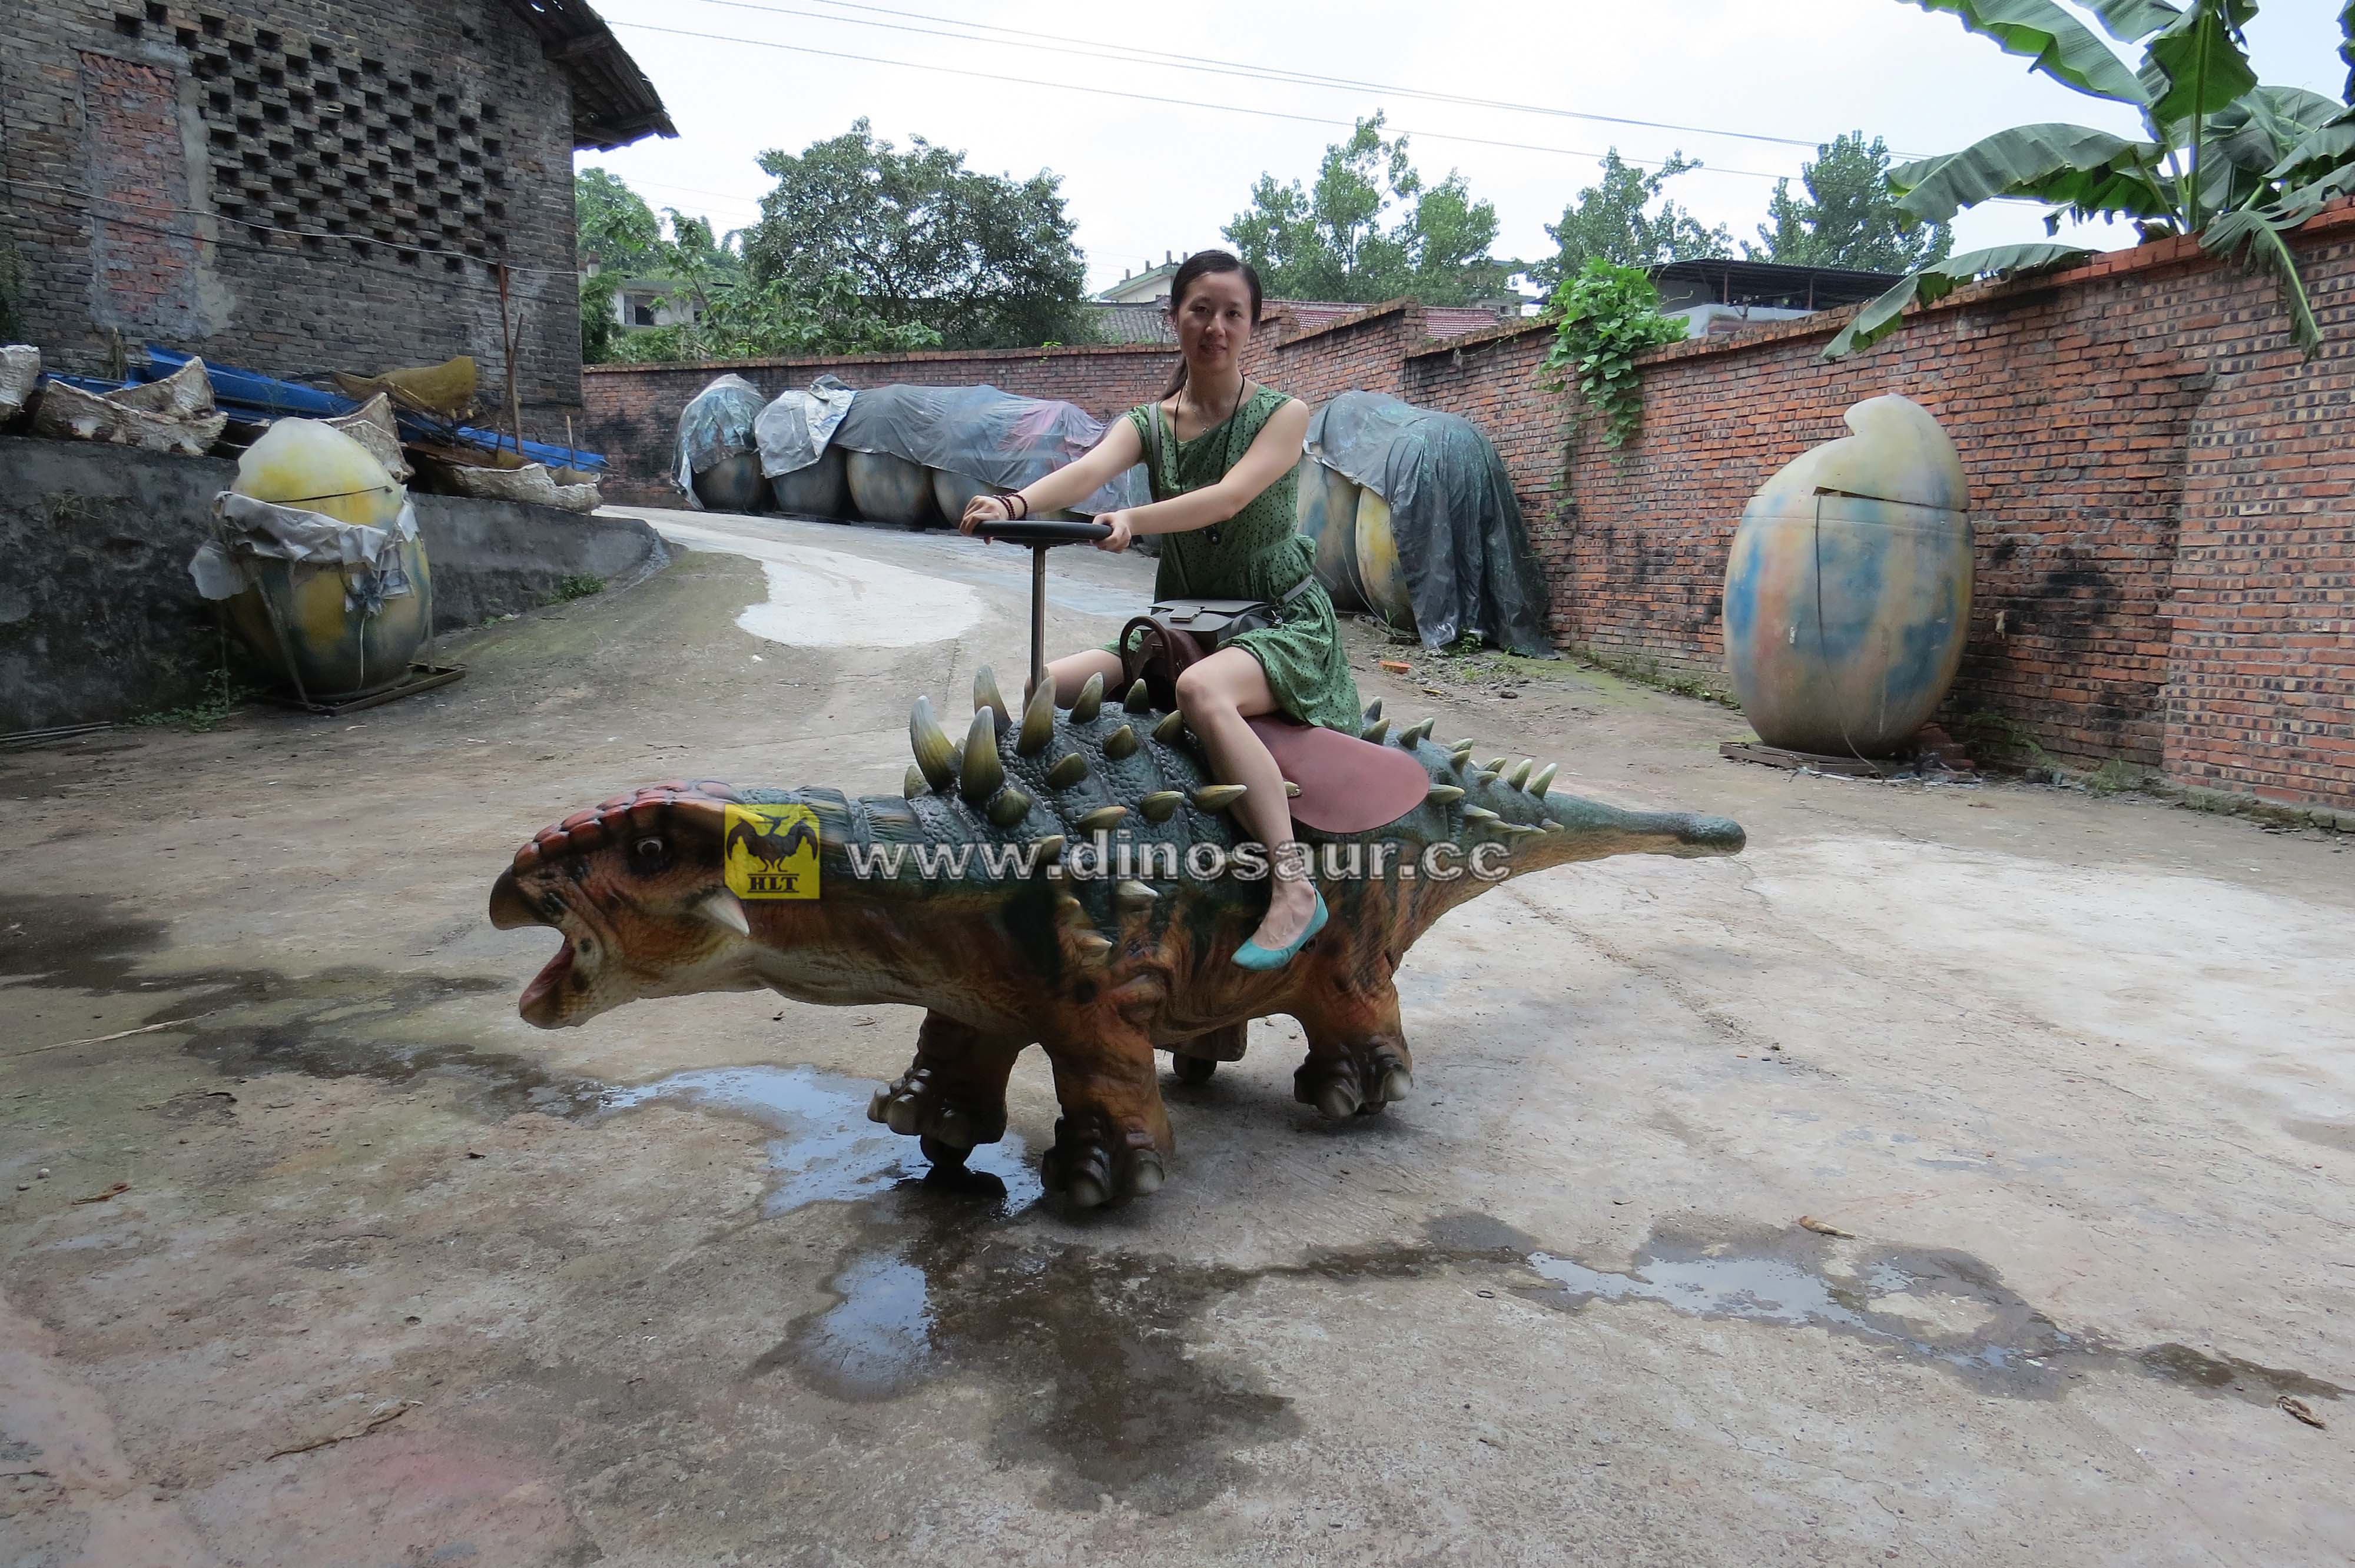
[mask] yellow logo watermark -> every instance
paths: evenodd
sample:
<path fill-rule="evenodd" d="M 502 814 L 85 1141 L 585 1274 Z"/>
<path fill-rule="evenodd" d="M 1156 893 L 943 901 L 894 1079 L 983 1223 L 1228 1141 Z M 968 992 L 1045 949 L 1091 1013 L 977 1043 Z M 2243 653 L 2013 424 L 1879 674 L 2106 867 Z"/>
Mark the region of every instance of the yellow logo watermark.
<path fill-rule="evenodd" d="M 725 881 L 729 889 L 741 898 L 812 899 L 819 897 L 819 835 L 817 817 L 810 807 L 794 804 L 727 805 L 723 847 Z"/>

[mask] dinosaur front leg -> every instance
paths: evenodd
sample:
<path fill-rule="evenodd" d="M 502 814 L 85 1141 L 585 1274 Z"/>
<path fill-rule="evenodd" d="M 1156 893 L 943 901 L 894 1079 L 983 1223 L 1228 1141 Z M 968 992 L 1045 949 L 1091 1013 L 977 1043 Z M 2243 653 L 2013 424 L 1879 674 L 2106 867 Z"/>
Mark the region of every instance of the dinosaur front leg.
<path fill-rule="evenodd" d="M 1294 1012 L 1307 1037 L 1308 1052 L 1295 1075 L 1295 1098 L 1333 1119 L 1378 1113 L 1387 1103 L 1402 1098 L 1412 1085 L 1412 1057 L 1402 1033 L 1397 996 L 1386 965 L 1378 976 L 1354 972 L 1337 963 L 1316 977 Z"/>
<path fill-rule="evenodd" d="M 1053 1144 L 1041 1163 L 1045 1185 L 1060 1190 L 1077 1208 L 1093 1207 L 1119 1197 L 1147 1195 L 1162 1185 L 1175 1145 L 1160 1095 L 1155 1054 L 1149 1039 L 1142 1031 L 1114 1016 L 1095 1012 L 1069 1030 L 1050 1033 L 1044 1044 L 1053 1067 L 1060 1114 Z"/>
<path fill-rule="evenodd" d="M 868 1107 L 868 1118 L 886 1124 L 895 1133 L 921 1138 L 925 1154 L 936 1164 L 961 1165 L 970 1148 L 1001 1139 L 1007 1126 L 1006 1090 L 1011 1070 L 1026 1042 L 991 1036 L 936 1012 L 928 1012 L 919 1033 L 916 1054 L 907 1071 L 890 1085 L 878 1088 Z"/>

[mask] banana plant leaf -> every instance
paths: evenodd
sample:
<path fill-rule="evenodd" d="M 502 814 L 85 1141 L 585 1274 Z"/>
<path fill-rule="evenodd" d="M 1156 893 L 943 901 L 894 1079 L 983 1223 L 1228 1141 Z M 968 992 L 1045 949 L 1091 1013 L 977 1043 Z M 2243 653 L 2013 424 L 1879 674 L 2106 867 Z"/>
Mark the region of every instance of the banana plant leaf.
<path fill-rule="evenodd" d="M 2338 101 L 2301 88 L 2260 85 L 2214 113 L 2206 129 L 2211 145 L 2236 167 L 2261 175 L 2266 174 L 2344 111 Z"/>
<path fill-rule="evenodd" d="M 2346 0 L 2339 16 L 2342 37 L 2339 51 L 2341 59 L 2349 68 L 2349 75 L 2341 96 L 2351 107 L 2355 107 L 2355 0 Z"/>
<path fill-rule="evenodd" d="M 2265 174 L 2268 180 L 2284 180 L 2313 164 L 2328 169 L 2346 163 L 2355 155 L 2355 111 L 2348 111 L 2331 122 L 2315 129 Z"/>
<path fill-rule="evenodd" d="M 2226 213 L 2206 226 L 2200 236 L 2203 249 L 2236 259 L 2253 270 L 2273 273 L 2280 284 L 2295 342 L 2309 360 L 2320 351 L 2322 337 L 2295 259 L 2284 238 L 2284 231 L 2304 219 L 2288 217 L 2278 208 L 2269 211 L 2244 207 Z M 2337 172 L 2355 183 L 2355 165 Z"/>
<path fill-rule="evenodd" d="M 2122 42 L 2137 43 L 2174 24 L 2182 15 L 2181 8 L 2164 0 L 2085 0 L 2086 8 L 2094 12 L 2107 31 Z"/>
<path fill-rule="evenodd" d="M 2051 0 L 1909 0 L 1926 11 L 1952 13 L 1969 30 L 1990 38 L 2007 52 L 2031 59 L 2031 68 L 2089 95 L 2142 106 L 2150 99 L 2140 79 L 2100 37 Z M 2121 14 L 2141 18 L 2137 8 L 2118 5 Z"/>
<path fill-rule="evenodd" d="M 2199 0 L 2190 11 L 2149 42 L 2140 80 L 2149 95 L 2148 113 L 2155 125 L 2167 128 L 2219 111 L 2259 84 L 2241 46 L 2241 26 L 2255 12 L 2251 0 Z"/>
<path fill-rule="evenodd" d="M 1955 256 L 1912 273 L 1867 304 L 1828 344 L 1820 357 L 1829 361 L 1870 345 L 1897 329 L 1902 313 L 1911 303 L 1933 304 L 1963 284 L 1982 278 L 1999 278 L 2073 261 L 2094 253 L 2086 248 L 2055 243 L 2031 243 L 1993 247 Z"/>
<path fill-rule="evenodd" d="M 1998 132 L 1960 152 L 1902 165 L 1890 171 L 1889 183 L 1901 210 L 1925 222 L 1945 222 L 1960 210 L 1994 198 L 2024 197 L 2062 204 L 2082 212 L 2105 211 L 2150 217 L 2175 216 L 2176 207 L 2166 177 L 2158 166 L 2166 151 L 2157 143 L 2129 140 L 2103 131 L 2066 124 L 2037 124 Z"/>

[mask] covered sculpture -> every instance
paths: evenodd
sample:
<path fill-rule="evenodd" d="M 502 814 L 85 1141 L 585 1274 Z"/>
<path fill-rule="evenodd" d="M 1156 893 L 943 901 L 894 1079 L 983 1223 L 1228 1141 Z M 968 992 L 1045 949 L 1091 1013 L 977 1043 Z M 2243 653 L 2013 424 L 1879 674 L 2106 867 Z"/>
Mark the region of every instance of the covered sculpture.
<path fill-rule="evenodd" d="M 697 507 L 729 512 L 758 511 L 768 493 L 754 435 L 754 424 L 765 403 L 759 391 L 741 376 L 729 373 L 713 380 L 683 408 L 678 421 L 676 481 Z"/>
<path fill-rule="evenodd" d="M 1052 1061 L 1061 1111 L 1045 1176 L 1081 1207 L 1157 1189 L 1174 1152 L 1153 1051 L 1169 1049 L 1191 1078 L 1241 1054 L 1249 1021 L 1279 1013 L 1299 1019 L 1309 1042 L 1294 1096 L 1336 1119 L 1380 1110 L 1413 1083 L 1392 974 L 1403 953 L 1444 913 L 1509 875 L 1622 853 L 1724 856 L 1742 848 L 1742 830 L 1727 819 L 1621 810 L 1549 789 L 1556 769 L 1529 759 L 1476 759 L 1473 741 L 1433 742 L 1429 718 L 1393 730 L 1374 705 L 1359 745 L 1404 753 L 1429 779 L 1422 799 L 1391 821 L 1357 832 L 1318 832 L 1306 797 L 1295 802 L 1332 920 L 1288 967 L 1260 973 L 1228 961 L 1265 912 L 1263 885 L 1220 871 L 1246 847 L 1231 811 L 1242 789 L 1213 782 L 1178 714 L 1153 710 L 1141 683 L 1116 703 L 1092 680 L 1070 710 L 1058 711 L 1049 684 L 1018 715 L 985 667 L 961 742 L 918 699 L 909 723 L 914 754 L 902 799 L 680 780 L 623 792 L 547 828 L 518 851 L 489 895 L 494 925 L 553 927 L 563 945 L 521 997 L 521 1016 L 543 1028 L 576 1025 L 638 998 L 762 988 L 835 1006 L 908 1003 L 927 1009 L 909 1070 L 877 1095 L 869 1113 L 949 1165 L 1005 1132 L 1007 1082 L 1018 1055 L 1038 1043 Z"/>
<path fill-rule="evenodd" d="M 1317 539 L 1319 576 L 1340 609 L 1359 602 L 1401 630 L 1412 630 L 1426 647 L 1445 647 L 1468 632 L 1516 653 L 1550 657 L 1554 652 L 1547 628 L 1548 593 L 1508 474 L 1494 448 L 1469 420 L 1376 393 L 1349 390 L 1315 410 L 1306 439 L 1308 456 L 1348 485 L 1327 484 L 1317 497 L 1304 472 L 1303 527 Z"/>

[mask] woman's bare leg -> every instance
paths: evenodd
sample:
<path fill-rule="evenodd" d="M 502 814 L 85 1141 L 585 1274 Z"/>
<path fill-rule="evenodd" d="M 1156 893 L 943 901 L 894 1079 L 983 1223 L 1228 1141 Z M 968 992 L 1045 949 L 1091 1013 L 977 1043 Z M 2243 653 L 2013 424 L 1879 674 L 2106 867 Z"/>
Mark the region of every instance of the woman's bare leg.
<path fill-rule="evenodd" d="M 1295 842 L 1281 771 L 1267 748 L 1244 720 L 1276 710 L 1277 705 L 1257 658 L 1240 647 L 1223 650 L 1185 669 L 1177 682 L 1178 703 L 1188 726 L 1207 750 L 1213 773 L 1222 782 L 1248 786 L 1235 810 L 1247 829 L 1268 851 L 1273 867 L 1301 870 L 1302 875 L 1272 874 L 1270 909 L 1251 939 L 1266 948 L 1282 948 L 1297 938 L 1314 914 L 1316 895 Z"/>
<path fill-rule="evenodd" d="M 1118 656 L 1100 649 L 1071 654 L 1050 662 L 1046 667 L 1048 678 L 1054 683 L 1057 704 L 1067 708 L 1076 700 L 1090 675 L 1103 674 L 1106 695 L 1116 702 L 1124 692 L 1120 683 L 1124 666 Z"/>

